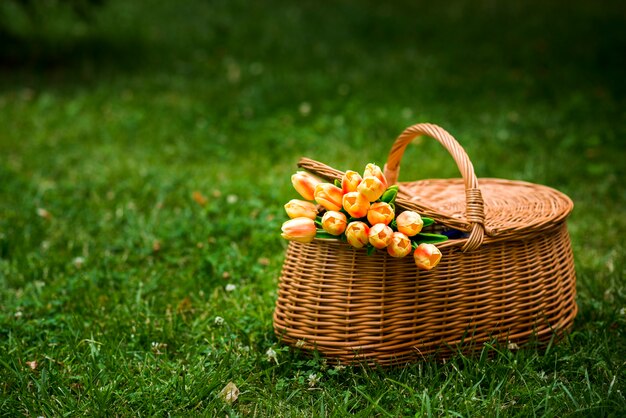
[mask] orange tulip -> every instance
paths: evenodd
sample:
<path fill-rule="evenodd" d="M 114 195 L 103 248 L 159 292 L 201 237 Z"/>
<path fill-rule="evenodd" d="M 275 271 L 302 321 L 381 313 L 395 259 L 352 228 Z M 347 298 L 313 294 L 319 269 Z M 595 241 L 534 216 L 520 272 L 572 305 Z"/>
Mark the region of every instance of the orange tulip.
<path fill-rule="evenodd" d="M 299 217 L 303 217 L 315 220 L 317 215 L 317 209 L 315 204 L 303 200 L 292 199 L 288 203 L 284 205 L 285 210 L 288 216 L 293 219 Z"/>
<path fill-rule="evenodd" d="M 351 192 L 356 192 L 358 185 L 362 182 L 362 178 L 359 173 L 351 170 L 347 170 L 342 178 L 342 189 L 344 194 Z"/>
<path fill-rule="evenodd" d="M 437 266 L 441 259 L 442 255 L 440 251 L 436 246 L 432 244 L 422 243 L 417 248 L 414 253 L 414 259 L 416 264 L 419 269 L 426 270 L 430 270 Z"/>
<path fill-rule="evenodd" d="M 363 178 L 357 189 L 360 193 L 364 195 L 368 200 L 368 201 L 373 202 L 380 198 L 386 189 L 383 183 L 377 178 L 373 176 L 369 176 Z"/>
<path fill-rule="evenodd" d="M 369 242 L 371 245 L 378 249 L 386 248 L 391 242 L 393 235 L 393 230 L 388 226 L 384 224 L 376 224 L 371 227 L 368 234 Z"/>
<path fill-rule="evenodd" d="M 333 211 L 339 211 L 342 207 L 342 203 L 343 193 L 341 189 L 334 185 L 329 183 L 319 183 L 315 188 L 314 197 L 317 203 L 318 203 L 326 209 Z"/>
<path fill-rule="evenodd" d="M 388 186 L 388 184 L 387 180 L 382 171 L 377 165 L 370 163 L 366 165 L 366 166 L 363 177 L 373 176 L 379 179 L 383 185 L 384 189 L 386 190 Z"/>
<path fill-rule="evenodd" d="M 340 235 L 346 230 L 347 224 L 347 219 L 345 215 L 341 212 L 335 211 L 327 211 L 323 216 L 321 221 L 323 229 L 327 232 L 333 235 Z"/>
<path fill-rule="evenodd" d="M 343 196 L 342 202 L 343 204 L 343 208 L 349 213 L 351 217 L 357 218 L 361 218 L 366 216 L 370 207 L 370 203 L 367 198 L 358 192 L 349 192 Z"/>
<path fill-rule="evenodd" d="M 348 224 L 346 228 L 345 233 L 348 243 L 355 248 L 361 248 L 367 245 L 369 241 L 368 235 L 369 231 L 369 228 L 365 222 L 355 221 Z"/>
<path fill-rule="evenodd" d="M 282 230 L 282 237 L 288 240 L 306 243 L 311 242 L 314 238 L 317 231 L 315 223 L 311 218 L 300 217 L 299 218 L 291 219 L 283 223 L 281 230 Z"/>
<path fill-rule="evenodd" d="M 380 223 L 387 225 L 392 221 L 395 215 L 393 210 L 391 206 L 387 203 L 383 202 L 378 202 L 372 204 L 367 214 L 367 218 L 369 223 L 373 225 Z"/>
<path fill-rule="evenodd" d="M 291 180 L 293 185 L 296 190 L 304 199 L 309 200 L 313 200 L 314 196 L 315 186 L 322 182 L 318 178 L 306 172 L 301 171 L 292 175 Z"/>
<path fill-rule="evenodd" d="M 398 231 L 403 233 L 408 236 L 413 236 L 419 233 L 422 229 L 424 223 L 421 217 L 418 213 L 411 211 L 404 211 L 397 216 L 396 221 Z"/>
<path fill-rule="evenodd" d="M 392 236 L 391 242 L 387 248 L 388 254 L 393 257 L 397 258 L 401 258 L 406 256 L 410 253 L 412 249 L 412 245 L 410 240 L 405 234 L 398 232 L 394 232 Z"/>

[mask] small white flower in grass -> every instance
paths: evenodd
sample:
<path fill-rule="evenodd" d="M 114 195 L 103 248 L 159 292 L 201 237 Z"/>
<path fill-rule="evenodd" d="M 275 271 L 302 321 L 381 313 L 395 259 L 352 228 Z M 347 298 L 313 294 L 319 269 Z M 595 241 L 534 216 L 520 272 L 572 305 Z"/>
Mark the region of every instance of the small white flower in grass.
<path fill-rule="evenodd" d="M 266 352 L 267 360 L 276 362 L 276 364 L 278 364 L 277 355 L 276 351 L 274 350 L 270 347 Z"/>
<path fill-rule="evenodd" d="M 156 355 L 161 355 L 165 351 L 167 347 L 167 343 L 156 342 L 152 342 L 151 345 L 151 351 Z"/>
<path fill-rule="evenodd" d="M 315 373 L 311 373 L 308 377 L 308 383 L 309 387 L 313 388 L 314 387 L 319 383 L 320 379 Z"/>
<path fill-rule="evenodd" d="M 518 350 L 520 348 L 517 343 L 511 342 L 508 345 L 508 349 L 511 350 Z"/>
<path fill-rule="evenodd" d="M 307 116 L 309 115 L 311 111 L 311 107 L 310 103 L 306 102 L 302 102 L 299 106 L 298 111 L 299 109 L 299 113 L 303 116 Z"/>
<path fill-rule="evenodd" d="M 227 284 L 225 287 L 226 292 L 234 292 L 232 291 L 236 290 L 236 285 L 232 284 Z"/>
<path fill-rule="evenodd" d="M 237 203 L 238 200 L 238 196 L 233 194 L 229 194 L 231 195 L 228 195 L 226 200 L 228 204 L 233 204 Z"/>
<path fill-rule="evenodd" d="M 72 261 L 73 265 L 77 268 L 81 268 L 84 264 L 85 263 L 85 259 L 82 257 L 75 257 Z"/>
<path fill-rule="evenodd" d="M 237 386 L 232 382 L 230 382 L 220 391 L 219 396 L 225 403 L 231 404 L 235 402 L 239 396 L 240 392 Z"/>
<path fill-rule="evenodd" d="M 626 307 L 624 307 L 620 309 L 619 314 L 623 316 L 626 316 Z"/>
<path fill-rule="evenodd" d="M 224 324 L 225 321 L 224 318 L 220 317 L 221 316 L 216 316 L 214 321 L 215 325 L 216 325 L 220 326 Z"/>
<path fill-rule="evenodd" d="M 37 215 L 45 219 L 50 219 L 52 216 L 50 212 L 43 208 L 37 208 Z"/>

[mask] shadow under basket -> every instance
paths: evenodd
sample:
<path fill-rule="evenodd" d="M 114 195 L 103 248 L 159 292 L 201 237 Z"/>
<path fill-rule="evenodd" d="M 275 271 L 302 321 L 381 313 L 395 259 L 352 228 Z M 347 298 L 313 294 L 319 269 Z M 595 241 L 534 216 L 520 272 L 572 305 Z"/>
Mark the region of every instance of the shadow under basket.
<path fill-rule="evenodd" d="M 533 340 L 543 342 L 559 338 L 569 330 L 576 314 L 574 261 L 565 220 L 574 206 L 568 196 L 548 187 L 524 182 L 495 179 L 477 179 L 472 165 L 463 148 L 443 128 L 430 124 L 417 124 L 405 130 L 392 146 L 385 169 L 389 184 L 396 184 L 400 160 L 406 147 L 416 136 L 427 135 L 439 141 L 452 155 L 462 175 L 462 179 L 430 180 L 401 183 L 396 205 L 399 210 L 412 210 L 434 219 L 440 226 L 465 232 L 465 237 L 437 244 L 443 255 L 440 265 L 430 271 L 418 270 L 411 256 L 400 259 L 390 257 L 385 251 L 378 251 L 370 256 L 342 241 L 317 239 L 310 243 L 289 242 L 282 270 L 274 319 L 275 333 L 284 343 L 307 350 L 317 350 L 330 360 L 345 363 L 360 362 L 383 365 L 401 364 L 431 357 L 445 358 L 457 352 L 468 354 L 481 351 L 485 342 L 524 344 Z M 329 181 L 342 177 L 343 173 L 313 160 L 302 159 L 299 166 Z"/>

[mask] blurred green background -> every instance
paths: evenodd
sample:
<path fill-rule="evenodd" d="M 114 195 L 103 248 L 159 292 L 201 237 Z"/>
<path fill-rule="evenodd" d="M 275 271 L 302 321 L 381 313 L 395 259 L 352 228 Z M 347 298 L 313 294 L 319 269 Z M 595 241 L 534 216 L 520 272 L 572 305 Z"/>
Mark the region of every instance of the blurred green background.
<path fill-rule="evenodd" d="M 621 2 L 539 2 L 451 1 L 444 4 L 421 2 L 280 2 L 206 1 L 160 2 L 155 0 L 45 1 L 4 0 L 0 5 L 0 411 L 13 415 L 103 414 L 108 415 L 209 414 L 290 416 L 359 414 L 426 415 L 610 415 L 626 409 L 624 368 L 626 188 L 626 12 Z M 435 122 L 450 131 L 468 151 L 478 176 L 518 179 L 549 185 L 567 193 L 576 203 L 569 224 L 576 261 L 580 310 L 571 338 L 547 354 L 532 350 L 498 355 L 491 363 L 461 359 L 446 365 L 427 364 L 389 371 L 337 370 L 280 347 L 272 331 L 271 317 L 285 244 L 279 237 L 283 203 L 295 196 L 288 179 L 300 156 L 308 156 L 340 169 L 357 169 L 372 161 L 382 165 L 393 140 L 405 127 L 418 122 Z M 402 167 L 402 180 L 459 176 L 452 160 L 434 141 L 424 139 L 407 150 Z M 216 394 L 230 380 L 243 390 L 235 405 L 224 404 Z M 313 389 L 306 382 L 311 372 L 322 378 Z M 270 346 L 280 354 L 275 363 L 264 354 Z M 200 192 L 208 201 L 200 206 L 191 193 Z"/>

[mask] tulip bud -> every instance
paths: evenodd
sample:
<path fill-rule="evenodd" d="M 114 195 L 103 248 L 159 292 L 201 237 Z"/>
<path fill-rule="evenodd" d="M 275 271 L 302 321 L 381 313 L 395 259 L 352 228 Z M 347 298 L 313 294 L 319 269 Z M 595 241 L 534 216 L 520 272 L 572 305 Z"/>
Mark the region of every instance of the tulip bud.
<path fill-rule="evenodd" d="M 363 178 L 357 189 L 360 193 L 364 195 L 368 200 L 368 201 L 373 202 L 380 198 L 386 189 L 383 183 L 377 178 L 372 176 L 368 176 Z"/>
<path fill-rule="evenodd" d="M 367 245 L 369 241 L 368 235 L 369 231 L 369 228 L 365 222 L 355 221 L 348 224 L 346 228 L 345 233 L 348 243 L 355 248 L 361 248 Z"/>
<path fill-rule="evenodd" d="M 306 172 L 301 171 L 292 175 L 291 180 L 293 185 L 296 190 L 304 199 L 309 200 L 314 200 L 314 195 L 315 187 L 321 182 L 318 178 Z"/>
<path fill-rule="evenodd" d="M 299 217 L 303 217 L 315 220 L 317 215 L 317 210 L 316 205 L 311 202 L 301 200 L 293 199 L 284 205 L 285 210 L 288 216 L 293 219 Z"/>
<path fill-rule="evenodd" d="M 442 254 L 438 248 L 434 244 L 422 243 L 417 248 L 414 253 L 414 259 L 416 264 L 419 269 L 426 270 L 430 270 L 438 265 L 439 261 L 441 260 Z"/>
<path fill-rule="evenodd" d="M 351 192 L 356 192 L 358 185 L 362 182 L 362 178 L 359 173 L 351 170 L 347 170 L 342 178 L 342 189 L 344 194 Z"/>
<path fill-rule="evenodd" d="M 422 229 L 424 223 L 421 217 L 418 213 L 411 211 L 404 211 L 397 216 L 396 221 L 398 231 L 403 233 L 408 236 L 413 236 L 419 233 Z"/>
<path fill-rule="evenodd" d="M 300 217 L 299 218 L 291 219 L 283 223 L 281 236 L 288 240 L 306 243 L 311 242 L 314 238 L 317 231 L 315 223 L 311 218 Z"/>
<path fill-rule="evenodd" d="M 349 213 L 351 217 L 356 218 L 361 218 L 366 216 L 370 207 L 370 203 L 367 198 L 358 192 L 349 192 L 342 197 L 343 208 Z"/>
<path fill-rule="evenodd" d="M 376 224 L 371 227 L 368 234 L 369 242 L 371 245 L 378 249 L 386 248 L 391 242 L 393 235 L 393 230 L 388 226 L 384 224 Z"/>
<path fill-rule="evenodd" d="M 388 254 L 393 257 L 400 258 L 407 256 L 412 250 L 412 245 L 410 240 L 405 234 L 398 232 L 394 232 L 392 238 L 391 242 L 387 248 Z"/>
<path fill-rule="evenodd" d="M 393 210 L 391 206 L 387 203 L 383 202 L 378 202 L 372 204 L 367 214 L 367 218 L 369 223 L 373 225 L 380 223 L 387 225 L 392 221 L 395 215 Z"/>
<path fill-rule="evenodd" d="M 323 229 L 330 234 L 335 235 L 341 235 L 346 229 L 347 224 L 347 220 L 346 216 L 342 213 L 337 211 L 327 211 L 323 216 L 321 221 Z"/>
<path fill-rule="evenodd" d="M 371 176 L 375 177 L 379 179 L 383 185 L 383 187 L 386 191 L 388 184 L 387 180 L 382 171 L 378 166 L 372 163 L 368 163 L 370 164 L 367 164 L 364 173 L 363 178 L 370 176 Z"/>
<path fill-rule="evenodd" d="M 329 183 L 319 183 L 315 188 L 314 197 L 317 203 L 318 203 L 326 209 L 333 211 L 339 211 L 342 207 L 342 203 L 343 193 L 341 189 L 334 185 Z"/>

